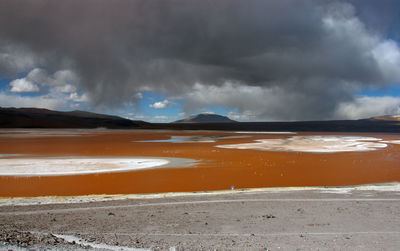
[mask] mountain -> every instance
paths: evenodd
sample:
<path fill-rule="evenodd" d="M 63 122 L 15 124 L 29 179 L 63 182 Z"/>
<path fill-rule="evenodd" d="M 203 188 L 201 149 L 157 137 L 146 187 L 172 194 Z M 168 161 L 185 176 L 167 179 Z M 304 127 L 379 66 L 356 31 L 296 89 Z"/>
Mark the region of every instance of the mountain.
<path fill-rule="evenodd" d="M 225 116 L 214 114 L 196 114 L 198 115 L 193 115 L 188 117 L 184 119 L 173 122 L 174 123 L 227 123 L 238 122 L 233 120 L 232 120 Z"/>
<path fill-rule="evenodd" d="M 369 120 L 376 120 L 391 121 L 400 121 L 400 115 L 383 115 L 385 116 L 380 116 L 369 118 Z"/>
<path fill-rule="evenodd" d="M 135 121 L 111 115 L 100 114 L 77 110 L 66 112 L 55 111 L 46 109 L 30 108 L 0 108 L 0 128 L 97 128 L 101 127 L 113 129 L 125 129 L 142 127 L 147 125 L 148 123 L 141 121 Z"/>
<path fill-rule="evenodd" d="M 236 122 L 224 116 L 212 114 L 200 114 L 192 116 L 174 123 L 149 123 L 142 121 L 134 121 L 116 116 L 80 111 L 59 112 L 45 109 L 29 108 L 0 108 L 0 128 L 94 128 L 129 129 L 196 130 L 240 131 L 271 131 L 312 132 L 371 132 L 400 133 L 400 116 L 382 116 L 359 120 L 314 121 L 274 122 Z"/>

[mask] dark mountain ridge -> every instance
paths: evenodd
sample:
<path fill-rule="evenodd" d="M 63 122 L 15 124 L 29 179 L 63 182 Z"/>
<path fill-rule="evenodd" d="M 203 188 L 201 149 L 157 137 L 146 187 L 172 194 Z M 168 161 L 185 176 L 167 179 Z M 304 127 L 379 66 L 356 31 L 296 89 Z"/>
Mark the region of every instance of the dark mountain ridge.
<path fill-rule="evenodd" d="M 113 129 L 136 128 L 149 124 L 143 121 L 134 121 L 116 116 L 110 115 L 100 114 L 77 110 L 73 111 L 64 112 L 35 108 L 0 108 L 0 128 L 96 128 L 101 127 Z"/>
<path fill-rule="evenodd" d="M 135 121 L 111 115 L 100 114 L 83 111 L 77 111 L 61 112 L 44 109 L 30 108 L 0 108 L 0 128 L 92 128 L 127 129 L 141 129 L 184 130 L 210 130 L 233 131 L 281 131 L 304 132 L 363 132 L 386 133 L 400 133 L 400 124 L 398 120 L 388 119 L 376 119 L 346 120 L 320 121 L 271 122 L 239 122 L 233 121 L 229 122 L 225 120 L 222 122 L 201 122 L 153 123 L 149 123 L 142 121 Z"/>

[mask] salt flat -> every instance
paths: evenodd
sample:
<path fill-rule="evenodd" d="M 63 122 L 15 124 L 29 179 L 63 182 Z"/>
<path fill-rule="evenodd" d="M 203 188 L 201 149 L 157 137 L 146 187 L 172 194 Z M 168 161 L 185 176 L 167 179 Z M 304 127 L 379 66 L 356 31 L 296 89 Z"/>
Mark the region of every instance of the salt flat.
<path fill-rule="evenodd" d="M 5 176 L 40 176 L 63 175 L 91 174 L 96 173 L 118 172 L 144 169 L 151 168 L 168 164 L 169 160 L 159 159 L 140 159 L 118 158 L 16 158 L 12 159 L 0 159 L 0 175 Z"/>
<path fill-rule="evenodd" d="M 217 145 L 216 147 L 222 148 L 241 149 L 250 149 L 270 151 L 286 151 L 303 152 L 326 153 L 342 152 L 363 151 L 371 151 L 387 147 L 387 143 L 394 143 L 398 141 L 382 141 L 382 139 L 371 137 L 343 136 L 293 136 L 289 137 L 276 139 L 264 139 L 258 140 L 254 143 L 228 144 L 229 145 Z"/>

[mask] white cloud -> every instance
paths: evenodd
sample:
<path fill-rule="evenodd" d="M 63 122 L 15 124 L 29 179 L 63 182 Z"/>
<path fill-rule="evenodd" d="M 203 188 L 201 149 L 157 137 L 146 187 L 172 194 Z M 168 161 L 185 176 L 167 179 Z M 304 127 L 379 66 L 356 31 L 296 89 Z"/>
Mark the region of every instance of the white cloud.
<path fill-rule="evenodd" d="M 149 107 L 152 108 L 157 109 L 161 109 L 165 108 L 170 105 L 174 104 L 174 103 L 166 99 L 165 100 L 157 102 L 153 103 L 155 104 L 150 104 Z"/>
<path fill-rule="evenodd" d="M 136 93 L 134 97 L 138 99 L 142 99 L 143 98 L 143 94 L 141 92 L 137 92 L 139 93 Z"/>
<path fill-rule="evenodd" d="M 372 51 L 372 54 L 376 61 L 383 75 L 388 82 L 392 82 L 400 81 L 400 50 L 397 44 L 392 40 L 385 40 L 377 45 Z"/>
<path fill-rule="evenodd" d="M 45 70 L 38 68 L 36 68 L 32 70 L 26 75 L 26 79 L 30 80 L 28 81 L 36 82 L 41 84 L 45 84 L 47 82 L 48 78 L 48 74 Z"/>
<path fill-rule="evenodd" d="M 361 61 L 354 61 L 372 68 L 369 69 L 375 78 L 381 78 L 376 84 L 388 83 L 400 81 L 400 50 L 397 44 L 394 40 L 388 39 L 372 32 L 368 30 L 364 23 L 355 15 L 355 11 L 352 5 L 345 3 L 335 3 L 328 5 L 327 15 L 323 19 L 323 26 L 328 33 L 331 34 L 328 38 L 332 47 L 333 52 L 341 50 L 342 43 L 350 49 L 349 53 L 353 51 L 358 53 L 361 57 Z M 352 60 L 354 59 L 339 54 L 343 59 Z M 369 81 L 378 81 L 373 78 Z M 336 55 L 331 55 L 332 59 Z M 353 67 L 349 63 L 349 67 Z"/>
<path fill-rule="evenodd" d="M 70 100 L 76 102 L 86 102 L 90 101 L 90 99 L 87 94 L 83 93 L 85 94 L 80 95 L 76 92 L 72 93 L 67 97 L 67 100 Z"/>
<path fill-rule="evenodd" d="M 367 118 L 375 116 L 386 115 L 395 115 L 400 114 L 400 97 L 395 97 L 387 96 L 381 97 L 377 97 L 359 96 L 355 100 L 350 102 L 346 102 L 339 104 L 335 112 L 335 117 L 338 119 L 358 119 Z"/>
<path fill-rule="evenodd" d="M 10 91 L 15 93 L 30 92 L 36 92 L 40 91 L 39 86 L 48 87 L 44 89 L 48 90 L 48 97 L 54 97 L 49 100 L 55 99 L 64 100 L 81 103 L 84 102 L 89 102 L 90 100 L 89 96 L 86 94 L 79 95 L 76 85 L 79 81 L 79 80 L 75 73 L 69 70 L 63 70 L 57 71 L 53 74 L 49 74 L 45 69 L 35 68 L 28 73 L 25 78 L 16 79 L 9 83 L 11 87 Z M 40 98 L 34 100 L 24 99 L 18 99 L 22 102 L 35 104 L 38 102 L 41 104 L 45 104 L 44 99 L 39 102 Z M 55 103 L 52 100 L 51 103 Z"/>
<path fill-rule="evenodd" d="M 42 85 L 51 86 L 59 86 L 68 85 L 66 84 L 72 85 L 78 83 L 79 81 L 78 77 L 73 71 L 69 70 L 61 70 L 57 71 L 52 74 L 49 74 L 46 70 L 39 68 L 35 68 L 28 73 L 26 77 L 30 81 L 38 83 Z"/>
<path fill-rule="evenodd" d="M 24 78 L 20 78 L 22 79 L 16 79 L 11 82 L 10 81 L 11 90 L 9 91 L 18 93 L 29 92 L 37 92 L 40 90 L 38 86 L 30 81 Z"/>
<path fill-rule="evenodd" d="M 64 100 L 54 97 L 48 96 L 48 95 L 33 97 L 24 97 L 17 95 L 9 95 L 3 92 L 0 92 L 0 106 L 3 107 L 18 107 L 16 108 L 25 107 L 33 107 L 40 108 L 55 109 L 64 107 L 68 106 Z"/>
<path fill-rule="evenodd" d="M 28 73 L 25 78 L 20 79 L 27 83 L 31 83 L 31 85 L 38 86 L 38 85 L 50 87 L 51 92 L 69 93 L 73 93 L 77 91 L 76 84 L 78 84 L 79 80 L 76 74 L 69 70 L 63 70 L 57 71 L 53 74 L 49 74 L 45 69 L 35 68 Z"/>

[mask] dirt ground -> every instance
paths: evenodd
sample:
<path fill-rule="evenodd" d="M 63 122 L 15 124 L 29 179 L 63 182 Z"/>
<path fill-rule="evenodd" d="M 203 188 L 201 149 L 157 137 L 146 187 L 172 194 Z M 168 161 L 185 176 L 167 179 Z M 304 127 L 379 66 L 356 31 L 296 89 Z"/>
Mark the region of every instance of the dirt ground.
<path fill-rule="evenodd" d="M 227 194 L 196 194 L 181 196 L 114 200 L 106 202 L 42 204 L 19 206 L 0 206 L 0 250 L 20 250 L 16 247 L 27 247 L 34 250 L 48 249 L 55 250 L 87 249 L 92 250 L 259 250 L 398 250 L 400 246 L 400 192 L 398 183 L 396 189 L 391 191 L 348 189 L 296 191 L 251 191 Z"/>

